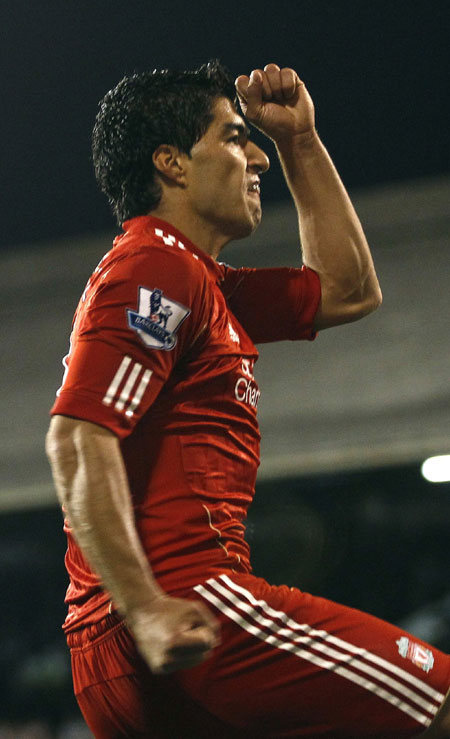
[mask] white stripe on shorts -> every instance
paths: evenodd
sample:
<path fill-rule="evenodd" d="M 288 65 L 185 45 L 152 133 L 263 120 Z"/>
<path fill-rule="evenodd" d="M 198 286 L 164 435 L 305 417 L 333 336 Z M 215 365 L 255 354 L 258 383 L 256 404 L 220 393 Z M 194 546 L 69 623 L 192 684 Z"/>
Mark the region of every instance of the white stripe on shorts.
<path fill-rule="evenodd" d="M 298 624 L 285 613 L 272 609 L 266 601 L 256 599 L 251 592 L 233 582 L 227 575 L 222 575 L 217 579 L 213 578 L 194 588 L 196 592 L 218 608 L 225 615 L 251 634 L 273 646 L 287 651 L 324 669 L 334 672 L 366 689 L 395 706 L 424 726 L 428 726 L 445 697 L 426 683 L 386 660 L 330 634 L 323 630 L 317 630 L 307 624 Z"/>

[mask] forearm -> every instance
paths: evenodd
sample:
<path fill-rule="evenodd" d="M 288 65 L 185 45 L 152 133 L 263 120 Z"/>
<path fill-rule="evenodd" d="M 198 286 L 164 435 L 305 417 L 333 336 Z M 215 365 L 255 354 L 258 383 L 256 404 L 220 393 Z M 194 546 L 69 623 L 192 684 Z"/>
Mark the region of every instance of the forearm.
<path fill-rule="evenodd" d="M 126 619 L 140 651 L 153 671 L 163 673 L 193 667 L 207 657 L 219 640 L 218 624 L 203 604 L 167 596 L 156 582 L 137 534 L 126 472 L 117 438 L 108 430 L 94 424 L 60 416 L 54 416 L 47 437 L 46 447 L 59 497 L 65 509 L 75 537 L 89 564 L 98 575 L 117 608 Z"/>
<path fill-rule="evenodd" d="M 136 531 L 127 477 L 117 438 L 106 430 L 93 424 L 82 423 L 78 425 L 69 419 L 54 419 L 57 429 L 51 427 L 47 440 L 47 449 L 59 498 L 64 507 L 75 538 L 90 565 L 98 575 L 120 612 L 132 621 L 135 614 L 143 611 L 157 598 L 163 594 L 153 576 Z"/>
<path fill-rule="evenodd" d="M 381 301 L 381 294 L 368 244 L 356 212 L 329 155 L 316 132 L 313 130 L 295 138 L 277 142 L 278 154 L 299 215 L 300 234 L 304 264 L 317 272 L 320 277 L 324 299 L 322 306 L 322 317 L 326 325 L 332 325 L 334 314 L 338 323 L 354 320 L 376 308 Z"/>

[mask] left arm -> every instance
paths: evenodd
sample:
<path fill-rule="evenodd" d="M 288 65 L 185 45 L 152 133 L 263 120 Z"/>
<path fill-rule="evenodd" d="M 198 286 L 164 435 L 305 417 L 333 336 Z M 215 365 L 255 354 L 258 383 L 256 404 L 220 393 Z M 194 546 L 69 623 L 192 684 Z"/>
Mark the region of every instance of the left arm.
<path fill-rule="evenodd" d="M 356 320 L 376 309 L 381 304 L 381 293 L 369 248 L 356 212 L 333 164 L 315 129 L 313 104 L 304 84 L 292 69 L 280 69 L 276 64 L 269 64 L 262 70 L 254 70 L 250 77 L 240 76 L 235 83 L 244 113 L 248 119 L 275 142 L 285 176 L 298 212 L 304 265 L 317 272 L 320 277 L 322 297 L 315 319 L 315 328 L 318 330 Z"/>

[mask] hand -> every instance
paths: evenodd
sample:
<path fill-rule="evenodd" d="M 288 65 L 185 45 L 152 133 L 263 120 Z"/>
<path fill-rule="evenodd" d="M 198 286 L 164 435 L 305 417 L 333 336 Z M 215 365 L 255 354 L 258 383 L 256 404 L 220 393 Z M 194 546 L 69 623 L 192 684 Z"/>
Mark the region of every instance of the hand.
<path fill-rule="evenodd" d="M 242 110 L 247 119 L 264 133 L 277 143 L 285 139 L 290 139 L 310 133 L 314 131 L 314 108 L 313 103 L 305 86 L 293 69 L 287 68 L 280 69 L 276 64 L 267 64 L 263 70 L 259 69 L 253 70 L 250 76 L 241 75 L 236 80 L 236 88 Z"/>
<path fill-rule="evenodd" d="M 218 623 L 206 606 L 198 602 L 166 596 L 162 596 L 153 602 L 147 610 L 134 613 L 132 617 L 127 618 L 127 622 L 133 635 L 139 650 L 153 672 L 157 674 L 166 674 L 174 671 L 193 667 L 208 657 L 220 640 Z"/>

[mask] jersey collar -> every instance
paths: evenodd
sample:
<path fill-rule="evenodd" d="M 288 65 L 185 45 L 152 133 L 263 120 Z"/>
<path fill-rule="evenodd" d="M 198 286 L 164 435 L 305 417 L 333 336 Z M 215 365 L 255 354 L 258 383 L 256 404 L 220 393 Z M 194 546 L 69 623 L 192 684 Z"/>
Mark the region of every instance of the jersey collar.
<path fill-rule="evenodd" d="M 155 235 L 160 236 L 165 240 L 167 244 L 179 242 L 181 246 L 189 251 L 204 264 L 211 279 L 219 283 L 223 280 L 223 266 L 190 241 L 186 236 L 171 224 L 159 218 L 149 215 L 144 216 L 138 216 L 123 222 L 122 227 L 125 233 L 121 236 L 129 235 L 134 237 L 147 235 L 154 239 Z M 120 235 L 117 240 L 121 239 Z"/>

